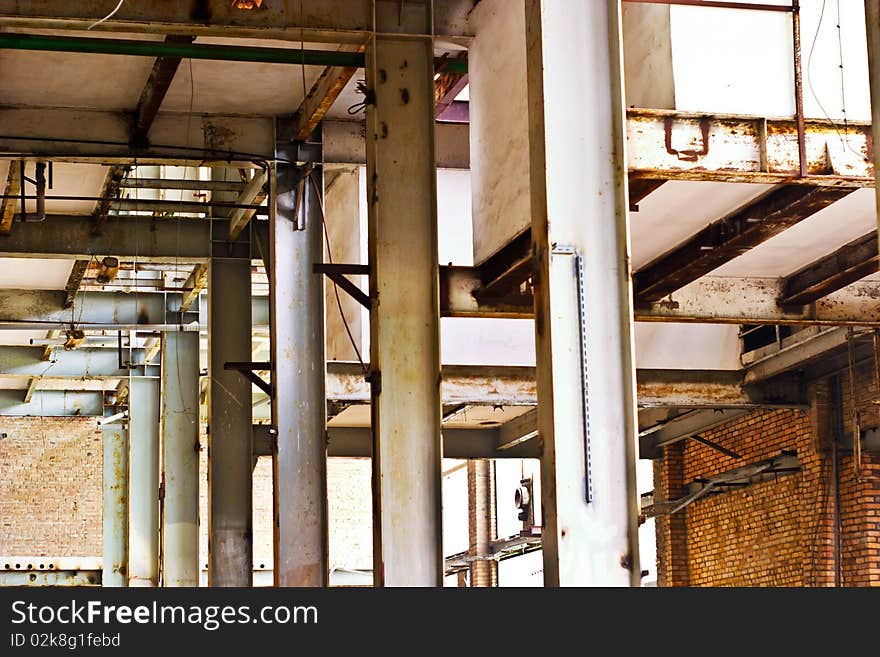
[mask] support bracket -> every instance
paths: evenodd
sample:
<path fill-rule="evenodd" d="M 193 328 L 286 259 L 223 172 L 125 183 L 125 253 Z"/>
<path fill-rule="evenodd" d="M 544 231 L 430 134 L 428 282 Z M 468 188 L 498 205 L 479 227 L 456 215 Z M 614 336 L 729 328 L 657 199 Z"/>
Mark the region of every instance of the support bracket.
<path fill-rule="evenodd" d="M 347 293 L 356 301 L 368 310 L 372 309 L 372 299 L 345 276 L 348 275 L 370 275 L 370 269 L 369 265 L 350 264 L 313 263 L 313 273 L 325 275 Z"/>
<path fill-rule="evenodd" d="M 224 370 L 229 370 L 238 371 L 271 398 L 273 397 L 273 388 L 270 382 L 266 382 L 265 380 L 255 373 L 255 371 L 262 370 L 272 370 L 272 362 L 226 362 L 224 365 Z"/>

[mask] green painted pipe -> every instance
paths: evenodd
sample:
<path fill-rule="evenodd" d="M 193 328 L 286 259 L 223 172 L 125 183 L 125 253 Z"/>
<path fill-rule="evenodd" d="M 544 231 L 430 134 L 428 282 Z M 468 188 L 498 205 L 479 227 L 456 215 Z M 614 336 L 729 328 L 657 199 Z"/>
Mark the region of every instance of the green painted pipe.
<path fill-rule="evenodd" d="M 112 39 L 6 33 L 0 33 L 0 48 L 26 50 L 160 57 L 265 63 L 324 66 L 335 66 L 361 68 L 365 67 L 365 57 L 363 53 L 328 50 L 301 50 L 294 47 L 289 49 L 246 46 Z M 467 62 L 463 60 L 450 60 L 442 68 L 443 72 L 467 73 Z"/>

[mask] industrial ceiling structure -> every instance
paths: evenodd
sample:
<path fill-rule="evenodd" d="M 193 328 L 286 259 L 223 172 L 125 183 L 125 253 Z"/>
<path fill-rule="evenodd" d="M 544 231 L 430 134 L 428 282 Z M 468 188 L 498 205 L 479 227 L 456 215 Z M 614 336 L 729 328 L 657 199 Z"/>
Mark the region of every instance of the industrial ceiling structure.
<path fill-rule="evenodd" d="M 253 582 L 247 540 L 251 458 L 269 454 L 275 461 L 276 519 L 275 584 L 326 585 L 322 559 L 323 469 L 327 456 L 373 456 L 377 584 L 437 583 L 445 572 L 437 538 L 440 459 L 542 458 L 546 583 L 629 584 L 640 578 L 632 557 L 638 514 L 633 458 L 656 458 L 662 448 L 758 408 L 801 408 L 807 404 L 804 380 L 839 366 L 854 336 L 847 327 L 880 328 L 880 286 L 874 169 L 876 132 L 868 121 L 848 121 L 845 145 L 835 123 L 804 117 L 799 35 L 792 67 L 797 112 L 789 117 L 723 114 L 623 104 L 623 45 L 614 29 L 633 2 L 577 2 L 576 18 L 593 26 L 588 35 L 571 27 L 550 1 L 526 2 L 532 42 L 522 49 L 527 71 L 525 151 L 495 157 L 529 163 L 529 176 L 513 176 L 529 206 L 530 224 L 511 228 L 474 212 L 474 230 L 500 246 L 448 263 L 437 251 L 461 238 L 452 220 L 444 224 L 444 194 L 466 194 L 487 179 L 483 137 L 494 129 L 477 100 L 500 63 L 469 57 L 489 9 L 472 0 L 310 0 L 125 2 L 105 21 L 110 2 L 0 2 L 0 181 L 5 181 L 0 218 L 0 416 L 104 417 L 105 456 L 126 452 L 131 530 L 148 545 L 128 543 L 126 525 L 105 533 L 104 584 L 170 581 L 193 582 L 192 465 L 181 456 L 206 424 L 210 442 L 210 584 L 247 585 Z M 164 504 L 178 504 L 187 522 L 162 533 L 164 562 L 158 563 L 157 510 L 135 498 L 157 486 L 160 449 L 165 468 L 183 468 Z M 483 345 L 516 324 L 526 337 L 485 361 L 440 354 L 441 338 Z M 776 14 L 799 20 L 790 3 L 668 2 Z M 361 171 L 353 210 L 337 176 Z M 470 171 L 468 187 L 444 188 L 444 175 Z M 601 554 L 588 564 L 573 555 L 591 547 Z M 578 66 L 578 57 L 597 59 L 597 66 Z M 588 112 L 584 95 L 603 100 Z M 591 539 L 597 522 L 608 535 Z"/>

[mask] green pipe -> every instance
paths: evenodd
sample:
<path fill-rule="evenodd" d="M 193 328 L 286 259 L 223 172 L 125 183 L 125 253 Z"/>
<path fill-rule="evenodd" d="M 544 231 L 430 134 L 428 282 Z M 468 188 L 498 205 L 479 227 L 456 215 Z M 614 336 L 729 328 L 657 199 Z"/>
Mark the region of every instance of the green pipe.
<path fill-rule="evenodd" d="M 246 46 L 112 39 L 4 33 L 0 33 L 0 48 L 27 50 L 177 58 L 283 64 L 364 68 L 366 59 L 363 53 L 328 50 L 302 50 L 295 48 L 273 48 Z M 467 73 L 467 62 L 462 60 L 450 60 L 442 68 L 443 72 Z"/>

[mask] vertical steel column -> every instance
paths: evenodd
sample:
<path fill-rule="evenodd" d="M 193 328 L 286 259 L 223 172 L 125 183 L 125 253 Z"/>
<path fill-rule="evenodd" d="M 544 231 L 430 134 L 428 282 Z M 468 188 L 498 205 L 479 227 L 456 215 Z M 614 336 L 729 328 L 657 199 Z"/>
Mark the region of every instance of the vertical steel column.
<path fill-rule="evenodd" d="M 252 384 L 238 372 L 224 369 L 225 362 L 247 362 L 251 360 L 251 293 L 250 262 L 246 260 L 212 258 L 209 269 L 208 300 L 209 395 L 208 462 L 209 586 L 251 586 L 253 577 L 252 508 Z"/>
<path fill-rule="evenodd" d="M 270 226 L 269 235 L 271 339 L 273 396 L 272 415 L 277 441 L 274 459 L 274 580 L 276 586 L 327 586 L 329 582 L 326 467 L 326 426 L 324 332 L 324 283 L 322 274 L 313 273 L 312 267 L 323 260 L 321 195 L 323 191 L 322 168 L 316 165 L 310 174 L 307 169 L 279 163 L 270 181 Z M 279 156 L 287 156 L 283 142 L 278 140 Z"/>
<path fill-rule="evenodd" d="M 494 474 L 494 462 L 487 459 L 471 459 L 467 461 L 469 536 L 469 556 L 475 559 L 470 564 L 470 579 L 472 587 L 497 587 L 497 562 L 492 558 L 491 543 L 496 536 L 496 520 Z"/>
<path fill-rule="evenodd" d="M 876 204 L 878 220 L 878 228 L 880 228 L 880 175 L 877 174 L 880 170 L 880 0 L 865 0 L 865 11 L 871 104 L 873 148 L 873 161 L 875 181 Z"/>
<path fill-rule="evenodd" d="M 129 563 L 128 568 L 129 586 L 148 587 L 158 586 L 159 576 L 159 382 L 157 378 L 131 377 L 129 381 Z"/>
<path fill-rule="evenodd" d="M 128 445 L 126 428 L 120 421 L 102 426 L 103 450 L 103 537 L 102 560 L 102 586 L 107 587 L 124 587 L 128 585 L 127 569 L 128 563 Z"/>
<path fill-rule="evenodd" d="M 367 107 L 367 165 L 369 224 L 370 295 L 372 299 L 370 356 L 372 393 L 374 537 L 374 576 L 376 585 L 401 586 L 407 585 L 442 586 L 443 560 L 441 537 L 441 480 L 439 326 L 437 226 L 433 101 L 433 47 L 431 37 L 403 39 L 377 33 L 367 47 L 367 86 L 375 92 L 375 104 Z M 430 3 L 425 3 L 426 19 L 425 34 L 431 35 Z"/>
<path fill-rule="evenodd" d="M 185 586 L 194 587 L 199 586 L 199 421 L 199 334 L 195 332 L 164 332 L 162 339 L 161 364 L 162 398 L 161 403 L 162 414 L 164 482 L 164 503 L 162 540 L 163 584 L 169 587 Z"/>
<path fill-rule="evenodd" d="M 620 0 L 583 0 L 562 3 L 549 0 L 526 0 L 527 73 L 530 133 L 530 188 L 534 248 L 537 264 L 535 299 L 539 428 L 543 444 L 542 493 L 545 585 L 624 586 L 639 584 L 635 471 L 636 448 L 632 305 L 630 279 L 620 11 Z"/>

